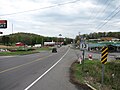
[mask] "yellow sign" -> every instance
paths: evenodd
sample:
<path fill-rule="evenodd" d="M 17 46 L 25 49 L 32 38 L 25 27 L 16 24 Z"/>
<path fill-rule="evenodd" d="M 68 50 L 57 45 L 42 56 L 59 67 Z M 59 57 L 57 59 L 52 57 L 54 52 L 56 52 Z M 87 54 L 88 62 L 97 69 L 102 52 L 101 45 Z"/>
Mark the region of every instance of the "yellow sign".
<path fill-rule="evenodd" d="M 107 62 L 108 51 L 108 47 L 103 47 L 102 50 L 101 58 L 101 62 L 102 64 L 106 64 Z"/>

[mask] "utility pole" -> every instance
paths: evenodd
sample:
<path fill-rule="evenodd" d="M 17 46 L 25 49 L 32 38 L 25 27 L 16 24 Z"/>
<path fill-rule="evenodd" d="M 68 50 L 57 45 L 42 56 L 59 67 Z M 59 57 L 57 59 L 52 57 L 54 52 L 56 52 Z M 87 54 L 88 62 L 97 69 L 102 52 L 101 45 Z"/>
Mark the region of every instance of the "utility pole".
<path fill-rule="evenodd" d="M 79 38 L 80 42 L 79 47 L 80 45 L 80 51 L 82 51 L 82 65 L 83 77 L 84 75 L 84 66 L 85 54 L 85 44 L 84 37 L 82 36 L 80 36 L 80 31 L 79 34 Z"/>
<path fill-rule="evenodd" d="M 13 22 L 12 24 L 12 35 L 13 33 Z"/>
<path fill-rule="evenodd" d="M 60 40 L 60 47 L 61 45 L 61 41 L 62 43 L 61 38 L 62 34 L 59 34 Z"/>
<path fill-rule="evenodd" d="M 12 24 L 12 30 L 11 41 L 11 46 L 13 43 L 13 22 Z"/>
<path fill-rule="evenodd" d="M 73 46 L 75 49 L 75 39 L 73 37 Z"/>
<path fill-rule="evenodd" d="M 42 47 L 43 45 L 44 47 L 44 42 L 43 41 L 44 41 L 42 36 Z"/>
<path fill-rule="evenodd" d="M 80 35 L 80 31 L 79 33 L 79 49 L 80 47 L 81 38 Z"/>

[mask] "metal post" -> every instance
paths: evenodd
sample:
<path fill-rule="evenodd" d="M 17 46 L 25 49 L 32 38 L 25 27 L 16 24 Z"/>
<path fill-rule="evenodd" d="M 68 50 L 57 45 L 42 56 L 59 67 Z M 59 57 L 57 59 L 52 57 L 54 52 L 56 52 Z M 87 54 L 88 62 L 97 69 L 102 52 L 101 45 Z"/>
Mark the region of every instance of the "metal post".
<path fill-rule="evenodd" d="M 81 40 L 80 35 L 80 31 L 79 33 L 79 49 L 80 47 Z"/>
<path fill-rule="evenodd" d="M 58 46 L 58 36 L 57 38 L 57 48 Z"/>
<path fill-rule="evenodd" d="M 101 85 L 103 88 L 104 80 L 104 72 L 105 68 L 103 63 L 102 65 L 102 80 Z"/>
<path fill-rule="evenodd" d="M 43 37 L 42 38 L 42 46 L 44 46 Z"/>
<path fill-rule="evenodd" d="M 12 25 L 12 35 L 13 33 L 13 23 Z"/>
<path fill-rule="evenodd" d="M 83 66 L 82 69 L 84 73 L 84 60 L 85 50 L 83 50 L 83 59 L 82 64 Z"/>
<path fill-rule="evenodd" d="M 13 40 L 13 22 L 12 24 L 12 30 L 11 41 L 11 45 L 12 45 L 14 41 Z"/>

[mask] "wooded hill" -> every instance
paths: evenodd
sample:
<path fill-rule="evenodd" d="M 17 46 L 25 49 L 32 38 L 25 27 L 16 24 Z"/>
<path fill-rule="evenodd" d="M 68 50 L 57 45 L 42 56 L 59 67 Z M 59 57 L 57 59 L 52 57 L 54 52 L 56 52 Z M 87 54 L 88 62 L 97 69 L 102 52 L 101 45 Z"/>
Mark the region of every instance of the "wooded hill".
<path fill-rule="evenodd" d="M 18 42 L 21 42 L 26 44 L 27 45 L 42 44 L 44 43 L 42 42 L 51 42 L 52 41 L 57 42 L 57 39 L 59 41 L 63 41 L 67 44 L 71 42 L 73 40 L 68 38 L 63 38 L 51 37 L 47 37 L 35 34 L 31 33 L 25 33 L 19 32 L 21 33 L 16 33 L 8 35 L 2 36 L 0 36 L 0 43 L 6 45 L 13 45 Z M 65 41 L 63 40 L 66 39 Z"/>

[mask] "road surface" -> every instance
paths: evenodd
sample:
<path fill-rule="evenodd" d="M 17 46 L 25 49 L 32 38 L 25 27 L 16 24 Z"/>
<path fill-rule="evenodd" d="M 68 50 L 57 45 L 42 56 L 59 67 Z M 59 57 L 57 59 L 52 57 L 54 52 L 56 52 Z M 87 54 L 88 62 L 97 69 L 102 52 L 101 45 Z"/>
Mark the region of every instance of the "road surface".
<path fill-rule="evenodd" d="M 10 57 L 0 57 L 0 90 L 78 90 L 78 88 L 69 81 L 69 68 L 73 61 L 77 59 L 77 57 L 73 50 L 68 47 L 61 47 L 58 51 L 58 53 L 44 52 L 39 52 L 41 53 L 27 55 Z M 82 88 L 80 89 L 79 87 L 79 90 L 83 90 Z"/>

